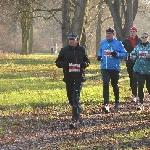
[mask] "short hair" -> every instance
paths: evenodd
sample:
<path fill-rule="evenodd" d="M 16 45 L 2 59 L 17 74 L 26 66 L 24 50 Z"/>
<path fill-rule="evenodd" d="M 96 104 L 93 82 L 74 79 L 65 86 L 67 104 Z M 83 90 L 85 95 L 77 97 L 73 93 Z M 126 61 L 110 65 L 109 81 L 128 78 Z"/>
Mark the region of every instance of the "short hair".
<path fill-rule="evenodd" d="M 111 27 L 108 27 L 106 30 L 106 32 L 109 32 L 114 33 L 115 30 Z"/>
<path fill-rule="evenodd" d="M 148 33 L 149 32 L 146 32 L 142 33 L 142 35 L 145 34 L 148 36 L 149 36 Z"/>

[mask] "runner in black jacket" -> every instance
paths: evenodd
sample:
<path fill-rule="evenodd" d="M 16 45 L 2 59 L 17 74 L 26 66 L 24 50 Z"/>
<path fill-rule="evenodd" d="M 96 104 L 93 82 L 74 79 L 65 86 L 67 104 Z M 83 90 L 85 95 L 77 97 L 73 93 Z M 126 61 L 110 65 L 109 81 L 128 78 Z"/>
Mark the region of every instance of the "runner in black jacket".
<path fill-rule="evenodd" d="M 134 72 L 133 71 L 134 61 L 130 58 L 130 54 L 133 50 L 136 45 L 140 43 L 141 39 L 139 37 L 138 39 L 137 32 L 137 28 L 133 26 L 133 27 L 130 28 L 130 36 L 126 39 L 123 41 L 123 44 L 127 52 L 126 64 L 128 75 L 129 73 L 130 83 L 130 87 L 132 91 L 132 101 L 135 102 L 136 102 L 137 92 L 137 80 Z"/>
<path fill-rule="evenodd" d="M 90 62 L 84 47 L 79 45 L 78 40 L 79 39 L 77 34 L 75 33 L 70 33 L 68 37 L 69 43 L 69 45 L 62 48 L 55 63 L 58 68 L 63 68 L 64 77 L 63 79 L 66 84 L 67 97 L 68 97 L 69 102 L 72 107 L 72 121 L 70 124 L 70 128 L 75 128 L 76 126 L 76 124 L 79 120 L 80 113 L 81 111 L 81 107 L 79 102 L 80 100 L 80 92 L 82 87 L 82 83 L 86 80 L 85 77 L 85 68 L 89 66 Z"/>

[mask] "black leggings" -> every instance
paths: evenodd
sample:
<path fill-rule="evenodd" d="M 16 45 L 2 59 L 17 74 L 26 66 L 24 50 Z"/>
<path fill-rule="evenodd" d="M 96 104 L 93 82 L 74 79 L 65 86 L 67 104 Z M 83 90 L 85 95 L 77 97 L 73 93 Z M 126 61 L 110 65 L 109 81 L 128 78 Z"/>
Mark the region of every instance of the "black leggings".
<path fill-rule="evenodd" d="M 135 96 L 137 96 L 137 78 L 134 71 L 133 70 L 133 66 L 135 65 L 131 64 L 128 64 L 127 67 L 127 71 L 129 75 L 130 81 L 130 87 L 132 90 L 132 94 Z"/>
<path fill-rule="evenodd" d="M 72 107 L 72 119 L 75 120 L 73 119 L 77 120 L 79 119 L 80 111 L 81 113 L 80 98 L 80 94 L 82 87 L 82 82 L 66 82 L 67 97 L 68 97 L 69 102 Z"/>
<path fill-rule="evenodd" d="M 119 71 L 113 70 L 102 69 L 103 86 L 103 92 L 104 104 L 108 104 L 109 102 L 109 83 L 111 78 L 111 85 L 112 85 L 115 98 L 115 103 L 119 103 L 119 89 L 118 85 L 119 75 Z"/>
<path fill-rule="evenodd" d="M 143 89 L 144 89 L 145 80 L 146 82 L 146 87 L 150 95 L 150 75 L 137 73 L 136 74 L 138 82 L 138 96 L 140 100 L 140 103 L 143 104 L 144 93 Z"/>

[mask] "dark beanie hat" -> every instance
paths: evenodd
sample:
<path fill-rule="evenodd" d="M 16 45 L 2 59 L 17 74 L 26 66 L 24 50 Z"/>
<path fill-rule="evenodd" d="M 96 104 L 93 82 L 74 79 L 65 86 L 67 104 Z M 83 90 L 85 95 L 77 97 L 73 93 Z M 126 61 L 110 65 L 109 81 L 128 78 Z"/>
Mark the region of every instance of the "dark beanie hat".
<path fill-rule="evenodd" d="M 112 27 L 108 27 L 106 30 L 106 32 L 109 32 L 114 33 L 114 29 Z"/>
<path fill-rule="evenodd" d="M 71 32 L 70 34 L 69 32 L 68 39 L 77 39 L 78 38 L 78 34 L 74 32 Z"/>

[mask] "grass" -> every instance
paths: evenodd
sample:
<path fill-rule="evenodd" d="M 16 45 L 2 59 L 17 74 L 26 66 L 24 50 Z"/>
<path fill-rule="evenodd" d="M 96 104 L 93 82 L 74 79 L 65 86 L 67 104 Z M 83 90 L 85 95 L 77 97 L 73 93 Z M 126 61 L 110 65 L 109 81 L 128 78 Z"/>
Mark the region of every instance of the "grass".
<path fill-rule="evenodd" d="M 61 69 L 59 69 L 54 65 L 55 58 L 54 56 L 42 55 L 36 55 L 24 56 L 18 55 L 4 54 L 3 57 L 1 55 L 0 64 L 1 65 L 0 72 L 1 81 L 0 92 L 0 98 L 2 99 L 0 102 L 0 107 L 8 106 L 17 104 L 18 105 L 23 105 L 31 103 L 37 103 L 41 104 L 42 102 L 55 104 L 59 103 L 63 103 L 67 102 L 67 98 L 65 92 L 65 85 L 62 81 L 62 77 L 63 78 Z M 102 93 L 98 91 L 102 91 L 102 86 L 99 86 L 103 83 L 100 79 L 100 73 L 99 64 L 93 60 L 92 64 L 87 70 L 87 82 L 84 83 L 82 92 L 81 93 L 81 101 L 98 100 L 102 101 Z"/>
<path fill-rule="evenodd" d="M 83 88 L 81 94 L 81 103 L 83 107 L 83 119 L 86 125 L 78 131 L 69 131 L 67 127 L 70 117 L 71 109 L 66 98 L 65 84 L 62 80 L 63 76 L 62 71 L 55 66 L 55 62 L 56 56 L 46 55 L 33 55 L 25 56 L 7 53 L 0 55 L 0 76 L 1 80 L 0 89 L 0 147 L 6 149 L 12 145 L 17 148 L 22 146 L 26 149 L 44 149 L 42 150 L 49 149 L 92 149 L 96 150 L 100 149 L 146 149 L 150 148 L 149 142 L 150 138 L 150 132 L 149 125 L 150 119 L 148 103 L 145 111 L 141 113 L 138 113 L 132 109 L 136 106 L 129 104 L 131 93 L 129 89 L 129 80 L 124 62 L 121 63 L 121 68 L 119 84 L 120 90 L 121 112 L 117 114 L 112 113 L 109 115 L 102 114 L 100 110 L 103 101 L 102 94 L 102 86 L 101 73 L 99 67 L 99 62 L 97 62 L 95 58 L 90 58 L 91 64 L 86 70 L 87 81 L 83 83 Z M 110 85 L 110 103 L 114 102 L 112 87 Z M 23 146 L 21 143 L 24 141 Z"/>

